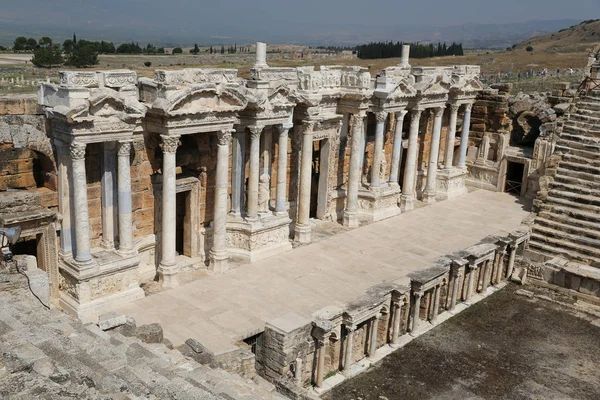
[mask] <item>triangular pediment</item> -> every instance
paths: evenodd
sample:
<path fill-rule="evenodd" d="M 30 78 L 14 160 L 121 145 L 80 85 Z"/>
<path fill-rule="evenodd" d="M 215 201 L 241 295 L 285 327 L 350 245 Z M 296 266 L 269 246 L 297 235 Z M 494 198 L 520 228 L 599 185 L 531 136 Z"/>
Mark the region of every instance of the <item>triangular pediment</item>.
<path fill-rule="evenodd" d="M 244 108 L 247 103 L 247 98 L 234 89 L 219 90 L 215 85 L 210 84 L 203 86 L 193 86 L 179 92 L 170 98 L 167 103 L 155 104 L 163 107 L 167 106 L 165 111 L 169 114 L 186 114 L 203 113 L 208 111 L 217 112 L 237 111 Z"/>

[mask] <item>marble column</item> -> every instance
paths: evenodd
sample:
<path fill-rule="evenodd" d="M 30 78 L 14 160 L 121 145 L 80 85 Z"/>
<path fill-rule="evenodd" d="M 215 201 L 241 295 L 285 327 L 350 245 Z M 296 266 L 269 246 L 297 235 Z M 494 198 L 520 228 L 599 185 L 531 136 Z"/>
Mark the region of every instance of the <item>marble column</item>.
<path fill-rule="evenodd" d="M 345 325 L 347 334 L 346 333 L 346 338 L 344 350 L 344 359 L 343 370 L 348 372 L 352 364 L 353 352 L 353 338 L 355 327 L 347 325 Z"/>
<path fill-rule="evenodd" d="M 390 177 L 389 180 L 390 183 L 398 183 L 399 181 L 400 166 L 402 154 L 402 131 L 404 119 L 408 111 L 404 110 L 403 111 L 397 112 L 395 116 L 395 132 L 394 136 L 392 156 Z"/>
<path fill-rule="evenodd" d="M 470 122 L 471 116 L 472 104 L 467 104 L 465 110 L 463 126 L 459 151 L 459 155 L 458 166 L 460 168 L 466 168 L 466 161 L 468 146 L 468 141 L 470 129 Z"/>
<path fill-rule="evenodd" d="M 90 246 L 89 221 L 87 191 L 87 183 L 85 163 L 85 156 L 86 144 L 75 141 L 71 143 L 70 151 L 72 162 L 72 182 L 73 188 L 75 227 L 75 235 L 76 241 L 75 261 L 82 264 L 88 264 L 92 262 Z"/>
<path fill-rule="evenodd" d="M 71 178 L 72 172 L 70 172 L 72 163 L 69 146 L 64 142 L 54 139 L 57 155 L 58 190 L 59 204 L 59 211 L 63 217 L 60 223 L 60 242 L 61 252 L 63 256 L 72 255 L 75 245 L 73 242 L 75 237 L 72 214 L 75 211 L 72 209 L 74 201 L 73 199 Z"/>
<path fill-rule="evenodd" d="M 431 319 L 431 323 L 435 323 L 437 319 L 439 313 L 440 299 L 441 285 L 439 285 L 435 287 L 433 299 L 434 304 L 433 305 L 433 311 Z"/>
<path fill-rule="evenodd" d="M 301 358 L 296 358 L 295 363 L 294 374 L 294 378 L 295 382 L 298 387 L 302 387 L 302 373 L 303 359 Z"/>
<path fill-rule="evenodd" d="M 502 249 L 499 254 L 497 266 L 495 284 L 500 284 L 502 280 L 502 276 L 504 264 L 506 249 Z"/>
<path fill-rule="evenodd" d="M 444 164 L 444 168 L 447 170 L 453 168 L 454 150 L 457 124 L 458 112 L 460 105 L 458 104 L 450 104 L 450 118 L 447 138 L 446 143 L 446 148 Z"/>
<path fill-rule="evenodd" d="M 474 279 L 474 276 L 476 272 L 476 269 L 474 265 L 469 265 L 469 271 L 468 280 L 467 291 L 465 299 L 465 300 L 469 301 L 472 296 L 473 292 Z"/>
<path fill-rule="evenodd" d="M 422 293 L 416 292 L 413 294 L 414 298 L 413 311 L 411 334 L 414 335 L 416 332 L 419 326 L 420 320 L 420 309 Z"/>
<path fill-rule="evenodd" d="M 102 247 L 108 250 L 113 250 L 115 246 L 114 240 L 115 238 L 115 213 L 116 201 L 115 178 L 116 164 L 115 141 L 103 142 L 103 157 L 102 168 L 101 187 L 102 191 L 101 195 L 102 213 Z"/>
<path fill-rule="evenodd" d="M 258 196 L 259 180 L 260 158 L 260 137 L 264 127 L 260 126 L 251 126 L 249 129 L 251 133 L 250 157 L 249 168 L 248 195 L 247 196 L 248 200 L 247 213 L 247 220 L 254 221 L 258 220 Z"/>
<path fill-rule="evenodd" d="M 242 209 L 244 202 L 245 167 L 245 150 L 246 136 L 245 127 L 238 127 L 238 130 L 236 131 L 232 146 L 232 184 L 231 191 L 231 209 L 230 214 L 235 217 L 241 217 L 242 213 Z"/>
<path fill-rule="evenodd" d="M 276 195 L 276 210 L 275 208 L 276 215 L 283 216 L 287 216 L 287 199 L 286 195 L 287 185 L 288 139 L 289 130 L 293 126 L 285 124 L 278 127 L 279 131 L 278 150 L 277 178 Z"/>
<path fill-rule="evenodd" d="M 228 130 L 217 131 L 218 142 L 217 165 L 216 175 L 215 194 L 213 224 L 213 245 L 210 251 L 210 269 L 215 272 L 222 272 L 226 271 L 228 267 L 227 234 L 226 230 L 227 214 L 228 180 L 229 156 L 229 149 L 232 131 Z"/>
<path fill-rule="evenodd" d="M 325 345 L 328 339 L 328 336 L 326 336 L 318 340 L 318 353 L 316 373 L 316 387 L 320 389 L 323 385 L 324 376 L 325 360 Z"/>
<path fill-rule="evenodd" d="M 361 167 L 360 165 L 362 157 L 361 152 L 361 142 L 364 131 L 363 126 L 365 115 L 356 114 L 352 116 L 352 130 L 350 163 L 350 167 L 348 177 L 346 205 L 343 218 L 343 225 L 349 227 L 358 227 L 358 190 L 361 183 Z"/>
<path fill-rule="evenodd" d="M 271 161 L 272 141 L 273 137 L 271 129 L 267 129 L 264 135 L 262 135 L 261 158 L 262 164 L 260 170 L 260 175 L 265 174 L 271 176 Z"/>
<path fill-rule="evenodd" d="M 310 214 L 310 201 L 311 191 L 312 169 L 313 139 L 313 134 L 314 122 L 308 122 L 303 127 L 302 138 L 301 161 L 298 214 L 295 229 L 295 240 L 300 243 L 310 243 L 311 239 L 311 229 L 309 220 Z"/>
<path fill-rule="evenodd" d="M 132 198 L 130 168 L 130 158 L 132 143 L 131 141 L 120 141 L 117 145 L 118 163 L 117 178 L 118 191 L 118 220 L 119 242 L 119 252 L 125 254 L 129 254 L 133 252 Z"/>
<path fill-rule="evenodd" d="M 483 274 L 483 280 L 482 291 L 485 291 L 489 286 L 491 275 L 492 265 L 492 260 L 487 260 L 485 263 L 485 268 Z"/>
<path fill-rule="evenodd" d="M 510 247 L 510 251 L 506 278 L 510 281 L 514 268 L 515 256 L 516 258 L 517 245 L 511 243 Z"/>
<path fill-rule="evenodd" d="M 176 261 L 176 151 L 179 144 L 180 135 L 161 135 L 162 141 L 163 158 L 162 175 L 162 207 L 161 214 L 162 218 L 161 222 L 162 226 L 161 233 L 161 260 L 158 268 L 159 280 L 163 287 L 168 288 L 173 288 L 179 285 L 177 274 L 178 268 Z"/>
<path fill-rule="evenodd" d="M 460 275 L 458 271 L 456 271 L 456 272 L 453 276 L 453 288 L 450 307 L 450 311 L 454 310 L 454 309 L 456 305 L 459 293 L 459 285 Z"/>
<path fill-rule="evenodd" d="M 373 161 L 371 171 L 371 177 L 370 183 L 371 187 L 380 187 L 381 166 L 384 154 L 384 136 L 385 124 L 388 114 L 387 112 L 381 111 L 375 114 L 377 123 L 375 137 L 373 155 Z"/>
<path fill-rule="evenodd" d="M 435 116 L 431 142 L 429 160 L 427 174 L 426 187 L 423 194 L 423 201 L 426 203 L 431 204 L 436 202 L 437 188 L 437 173 L 439 153 L 442 125 L 442 120 L 444 109 L 443 107 L 437 107 L 435 110 Z"/>
<path fill-rule="evenodd" d="M 379 319 L 381 318 L 381 314 L 378 314 L 372 319 L 371 324 L 371 328 L 370 333 L 371 335 L 368 349 L 369 349 L 368 353 L 368 357 L 373 358 L 377 349 L 377 341 L 378 327 Z"/>
<path fill-rule="evenodd" d="M 393 323 L 391 343 L 392 347 L 398 346 L 398 344 L 400 333 L 400 327 L 402 319 L 402 308 L 400 302 L 393 305 L 394 312 L 393 317 Z"/>
<path fill-rule="evenodd" d="M 411 112 L 411 119 L 407 157 L 405 165 L 405 172 L 403 182 L 403 192 L 401 198 L 401 207 L 402 211 L 409 211 L 414 209 L 415 194 L 414 192 L 416 173 L 416 167 L 418 151 L 418 144 L 419 126 L 421 117 L 423 110 L 419 108 L 414 108 Z"/>

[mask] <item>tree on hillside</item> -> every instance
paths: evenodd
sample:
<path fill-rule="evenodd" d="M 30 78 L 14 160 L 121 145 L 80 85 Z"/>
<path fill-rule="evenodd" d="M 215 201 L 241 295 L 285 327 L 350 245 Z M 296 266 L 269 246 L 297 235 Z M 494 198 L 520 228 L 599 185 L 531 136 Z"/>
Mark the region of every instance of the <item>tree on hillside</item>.
<path fill-rule="evenodd" d="M 182 54 L 183 52 L 182 48 L 180 47 L 176 47 L 172 50 L 172 54 Z"/>
<path fill-rule="evenodd" d="M 39 46 L 45 47 L 49 47 L 52 46 L 52 39 L 48 37 L 42 37 L 39 41 Z"/>
<path fill-rule="evenodd" d="M 90 42 L 85 40 L 79 40 L 74 46 L 72 52 L 66 62 L 67 65 L 73 66 L 79 68 L 87 67 L 98 64 L 98 54 L 97 47 L 98 43 L 94 42 Z"/>
<path fill-rule="evenodd" d="M 29 38 L 28 40 L 27 38 L 27 43 L 25 49 L 28 50 L 32 50 L 36 48 L 37 46 L 37 41 L 33 38 Z"/>
<path fill-rule="evenodd" d="M 70 39 L 68 39 L 63 42 L 63 50 L 66 54 L 70 54 L 72 51 L 74 46 L 74 42 Z"/>
<path fill-rule="evenodd" d="M 209 53 L 212 54 L 213 54 L 214 50 L 213 52 L 213 48 L 214 47 L 210 46 Z"/>
<path fill-rule="evenodd" d="M 220 53 L 223 54 L 225 53 L 225 49 L 223 45 L 221 47 Z"/>
<path fill-rule="evenodd" d="M 64 63 L 61 51 L 58 45 L 40 46 L 33 51 L 33 57 L 31 61 L 36 67 L 50 68 L 58 66 Z"/>
<path fill-rule="evenodd" d="M 197 55 L 199 52 L 200 51 L 198 46 L 199 45 L 195 44 L 193 49 L 192 52 L 195 55 Z"/>
<path fill-rule="evenodd" d="M 25 46 L 27 45 L 27 38 L 22 36 L 16 38 L 13 45 L 13 49 L 16 51 L 20 51 L 25 50 Z"/>
<path fill-rule="evenodd" d="M 75 43 L 76 45 L 77 41 L 76 36 L 74 32 L 73 37 L 72 41 L 74 45 Z"/>

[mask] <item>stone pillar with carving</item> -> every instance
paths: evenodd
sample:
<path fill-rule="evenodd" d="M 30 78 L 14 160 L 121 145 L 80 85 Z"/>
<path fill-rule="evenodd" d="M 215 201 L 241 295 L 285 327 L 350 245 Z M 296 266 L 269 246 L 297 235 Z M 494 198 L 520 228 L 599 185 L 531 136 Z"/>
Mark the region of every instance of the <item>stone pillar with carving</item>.
<path fill-rule="evenodd" d="M 131 141 L 119 141 L 117 145 L 118 163 L 118 174 L 117 178 L 118 194 L 118 213 L 119 247 L 119 252 L 123 254 L 131 254 L 133 251 L 132 198 L 130 168 L 130 158 L 132 143 Z"/>
<path fill-rule="evenodd" d="M 435 116 L 431 142 L 429 160 L 427 174 L 426 187 L 423 196 L 423 201 L 426 203 L 431 204 L 436 202 L 437 188 L 437 174 L 442 124 L 442 120 L 444 108 L 438 106 L 435 110 Z"/>
<path fill-rule="evenodd" d="M 69 171 L 72 167 L 72 161 L 70 151 L 70 146 L 66 143 L 60 140 L 54 139 L 54 144 L 56 149 L 57 157 L 58 188 L 59 206 L 59 211 L 62 216 L 60 235 L 60 250 L 63 256 L 67 256 L 72 255 L 75 247 L 74 241 L 75 239 L 73 222 L 71 217 L 72 213 L 73 202 L 72 189 L 71 190 L 72 183 L 69 178 L 70 174 Z"/>
<path fill-rule="evenodd" d="M 87 191 L 87 183 L 85 163 L 85 158 L 86 144 L 75 141 L 70 145 L 70 153 L 72 161 L 72 178 L 74 207 L 76 248 L 75 251 L 75 261 L 81 264 L 90 264 L 92 261 L 90 245 L 89 222 Z"/>
<path fill-rule="evenodd" d="M 246 136 L 245 127 L 239 126 L 235 134 L 232 147 L 232 172 L 231 195 L 231 209 L 230 214 L 235 217 L 241 217 L 242 213 L 242 207 L 244 203 L 245 163 L 245 150 Z"/>
<path fill-rule="evenodd" d="M 348 178 L 346 205 L 343 218 L 343 225 L 349 227 L 358 227 L 358 190 L 361 182 L 361 169 L 360 165 L 362 156 L 361 153 L 361 143 L 363 132 L 363 125 L 365 116 L 360 114 L 356 114 L 352 116 L 352 139 L 351 144 L 350 167 Z"/>
<path fill-rule="evenodd" d="M 393 146 L 391 166 L 391 170 L 389 180 L 390 183 L 399 183 L 399 178 L 400 168 L 402 153 L 402 131 L 403 127 L 404 119 L 408 111 L 404 110 L 403 111 L 397 112 L 395 116 L 395 130 Z"/>
<path fill-rule="evenodd" d="M 227 221 L 227 206 L 228 186 L 229 150 L 232 132 L 231 130 L 222 130 L 217 133 L 218 141 L 217 163 L 215 193 L 213 224 L 213 228 L 214 236 L 213 245 L 210 251 L 210 269 L 215 272 L 225 272 L 228 268 L 227 235 L 226 225 Z"/>
<path fill-rule="evenodd" d="M 161 214 L 162 218 L 161 222 L 162 226 L 161 233 L 161 260 L 158 268 L 159 280 L 163 287 L 168 288 L 173 288 L 179 285 L 177 274 L 178 268 L 176 261 L 176 151 L 179 144 L 180 135 L 161 135 L 162 141 L 163 160 L 162 173 L 162 207 Z"/>
<path fill-rule="evenodd" d="M 460 168 L 466 168 L 466 162 L 468 146 L 468 142 L 470 129 L 470 122 L 471 116 L 472 104 L 467 104 L 465 110 L 463 126 L 459 151 L 459 155 L 458 166 Z"/>
<path fill-rule="evenodd" d="M 450 117 L 446 145 L 446 149 L 444 163 L 444 168 L 447 170 L 453 168 L 454 150 L 455 140 L 458 116 L 459 104 L 454 103 L 450 105 Z"/>
<path fill-rule="evenodd" d="M 287 199 L 286 195 L 287 185 L 287 166 L 288 158 L 287 154 L 288 148 L 288 134 L 293 125 L 290 124 L 285 124 L 278 127 L 279 132 L 278 151 L 277 177 L 276 196 L 276 204 L 275 211 L 277 215 L 283 216 L 287 215 Z"/>
<path fill-rule="evenodd" d="M 311 239 L 311 229 L 309 221 L 312 171 L 313 134 L 314 122 L 305 122 L 302 128 L 302 139 L 301 162 L 300 176 L 299 195 L 298 215 L 295 228 L 295 240 L 300 243 L 310 243 Z"/>
<path fill-rule="evenodd" d="M 377 123 L 375 137 L 373 155 L 373 161 L 371 171 L 371 178 L 370 183 L 371 187 L 378 187 L 380 184 L 380 179 L 382 162 L 384 155 L 384 136 L 385 124 L 388 114 L 387 112 L 381 111 L 375 114 Z"/>
<path fill-rule="evenodd" d="M 247 215 L 247 220 L 254 221 L 258 220 L 258 193 L 260 164 L 260 138 L 264 127 L 260 126 L 252 126 L 248 128 L 250 129 L 251 137 L 249 171 L 248 192 L 247 196 L 248 200 Z"/>
<path fill-rule="evenodd" d="M 418 151 L 418 143 L 419 127 L 421 116 L 423 110 L 417 107 L 411 110 L 411 120 L 409 136 L 409 141 L 407 153 L 407 157 L 405 167 L 405 173 L 403 183 L 403 192 L 401 198 L 401 205 L 402 211 L 409 211 L 414 209 L 415 193 L 414 193 L 416 173 L 416 167 Z"/>
<path fill-rule="evenodd" d="M 477 158 L 474 164 L 483 165 L 487 164 L 488 157 L 489 153 L 490 143 L 490 138 L 488 134 L 484 132 L 478 151 Z"/>

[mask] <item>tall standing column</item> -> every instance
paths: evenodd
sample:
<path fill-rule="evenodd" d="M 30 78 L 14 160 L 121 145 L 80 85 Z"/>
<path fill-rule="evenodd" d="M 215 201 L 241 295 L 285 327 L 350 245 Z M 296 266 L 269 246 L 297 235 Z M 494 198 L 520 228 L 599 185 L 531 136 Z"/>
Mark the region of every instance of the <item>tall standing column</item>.
<path fill-rule="evenodd" d="M 72 163 L 72 179 L 74 198 L 75 231 L 76 243 L 75 259 L 78 263 L 87 264 L 92 262 L 90 246 L 89 223 L 87 189 L 87 182 L 85 164 L 85 154 L 86 144 L 77 142 L 72 142 L 70 148 Z"/>
<path fill-rule="evenodd" d="M 249 220 L 258 220 L 258 195 L 259 179 L 260 157 L 260 137 L 264 127 L 258 126 L 251 126 L 249 129 L 251 133 L 250 158 L 248 189 L 247 199 L 248 197 L 247 218 Z"/>
<path fill-rule="evenodd" d="M 468 143 L 470 128 L 470 122 L 471 116 L 472 104 L 467 104 L 465 110 L 463 126 L 459 151 L 459 155 L 458 166 L 460 168 L 466 168 L 466 159 L 468 147 Z"/>
<path fill-rule="evenodd" d="M 458 112 L 460 105 L 458 104 L 451 104 L 450 107 L 451 112 L 450 117 L 447 139 L 446 144 L 446 151 L 444 163 L 444 167 L 446 170 L 451 169 L 453 165 L 454 153 L 454 148 L 455 142 Z"/>
<path fill-rule="evenodd" d="M 108 250 L 114 249 L 115 229 L 115 208 L 116 204 L 115 181 L 116 160 L 115 151 L 115 141 L 103 142 L 103 153 L 102 172 L 101 185 L 102 191 L 101 195 L 102 211 L 102 247 Z"/>
<path fill-rule="evenodd" d="M 61 252 L 64 257 L 73 253 L 75 245 L 73 242 L 75 237 L 74 232 L 73 220 L 71 217 L 73 210 L 72 184 L 70 180 L 71 159 L 69 146 L 64 142 L 55 139 L 53 142 L 56 148 L 57 155 L 57 159 L 59 210 L 62 216 L 60 235 L 60 240 Z"/>
<path fill-rule="evenodd" d="M 431 318 L 431 323 L 435 323 L 437 319 L 439 313 L 440 299 L 441 285 L 437 285 L 435 289 L 433 299 L 434 302 L 433 307 L 433 314 Z"/>
<path fill-rule="evenodd" d="M 130 165 L 131 141 L 120 141 L 117 146 L 118 162 L 118 178 L 117 182 L 118 188 L 118 220 L 119 242 L 119 252 L 127 254 L 133 252 L 132 213 L 132 197 L 131 186 Z"/>
<path fill-rule="evenodd" d="M 420 309 L 422 293 L 418 292 L 413 293 L 414 298 L 413 311 L 412 322 L 411 335 L 415 335 L 420 323 Z"/>
<path fill-rule="evenodd" d="M 161 135 L 162 141 L 163 158 L 162 177 L 162 208 L 161 212 L 162 216 L 161 243 L 161 261 L 158 268 L 159 280 L 164 288 L 173 288 L 179 285 L 177 274 L 178 268 L 176 261 L 176 151 L 179 144 L 180 135 Z"/>
<path fill-rule="evenodd" d="M 322 388 L 323 384 L 324 377 L 325 359 L 325 347 L 326 343 L 329 338 L 330 337 L 326 336 L 318 340 L 318 355 L 316 373 L 316 388 L 318 389 Z"/>
<path fill-rule="evenodd" d="M 476 266 L 471 264 L 467 267 L 469 268 L 469 272 L 467 288 L 467 292 L 465 298 L 466 301 L 470 300 L 472 296 L 473 292 L 474 280 L 474 276 L 476 272 Z"/>
<path fill-rule="evenodd" d="M 213 224 L 213 245 L 210 251 L 210 269 L 215 272 L 222 272 L 226 271 L 228 267 L 227 234 L 226 230 L 227 212 L 228 179 L 229 157 L 229 149 L 231 138 L 231 130 L 224 130 L 217 133 L 218 141 L 217 163 L 215 193 Z"/>
<path fill-rule="evenodd" d="M 360 166 L 362 157 L 361 152 L 361 143 L 364 130 L 363 127 L 364 115 L 356 114 L 352 116 L 352 136 L 350 162 L 350 168 L 348 178 L 346 205 L 346 209 L 344 210 L 343 225 L 349 227 L 358 227 L 358 217 L 357 213 L 358 205 L 358 190 L 360 185 L 361 175 L 361 166 Z"/>
<path fill-rule="evenodd" d="M 376 113 L 376 121 L 377 121 L 375 138 L 373 154 L 373 162 L 371 170 L 371 178 L 370 182 L 372 187 L 376 187 L 380 186 L 381 167 L 383 156 L 384 136 L 385 122 L 389 113 L 381 111 Z"/>
<path fill-rule="evenodd" d="M 389 183 L 398 183 L 399 181 L 400 165 L 402 153 L 402 131 L 404 119 L 408 111 L 404 110 L 396 113 L 395 118 L 395 130 L 393 146 L 391 168 Z"/>
<path fill-rule="evenodd" d="M 275 211 L 277 215 L 282 216 L 287 215 L 287 198 L 286 196 L 287 184 L 288 140 L 289 129 L 291 129 L 292 125 L 284 124 L 279 127 L 278 154 L 277 175 L 276 200 L 276 207 Z"/>
<path fill-rule="evenodd" d="M 393 326 L 391 344 L 392 347 L 397 347 L 399 339 L 400 333 L 400 327 L 402 319 L 402 308 L 400 303 L 396 303 L 392 305 L 394 310 L 393 319 Z"/>
<path fill-rule="evenodd" d="M 353 354 L 353 340 L 354 332 L 356 328 L 349 325 L 345 325 L 347 331 L 345 344 L 344 351 L 344 358 L 343 371 L 349 371 L 352 364 Z"/>
<path fill-rule="evenodd" d="M 442 125 L 442 120 L 444 108 L 438 106 L 435 110 L 435 116 L 431 142 L 430 153 L 427 175 L 426 187 L 423 196 L 423 202 L 431 204 L 436 202 L 437 188 L 437 173 L 439 153 Z"/>
<path fill-rule="evenodd" d="M 377 349 L 377 345 L 378 325 L 381 314 L 378 314 L 372 319 L 371 324 L 371 334 L 369 346 L 368 357 L 373 358 Z"/>
<path fill-rule="evenodd" d="M 414 193 L 418 147 L 418 140 L 420 119 L 423 110 L 419 108 L 414 108 L 411 112 L 411 120 L 409 136 L 409 141 L 407 153 L 407 157 L 405 167 L 405 173 L 403 183 L 403 192 L 401 198 L 401 205 L 402 211 L 409 211 L 414 209 L 415 193 Z"/>
<path fill-rule="evenodd" d="M 241 213 L 244 202 L 245 162 L 245 146 L 246 138 L 245 127 L 239 127 L 235 134 L 232 147 L 232 176 L 231 199 L 231 209 L 230 214 L 235 217 L 241 217 Z"/>
<path fill-rule="evenodd" d="M 459 279 L 460 277 L 458 269 L 454 272 L 453 276 L 453 288 L 450 307 L 450 311 L 454 310 L 454 309 L 456 305 L 459 293 Z"/>
<path fill-rule="evenodd" d="M 300 180 L 299 191 L 298 217 L 296 222 L 295 231 L 295 240 L 301 243 L 309 243 L 311 240 L 311 228 L 309 224 L 310 200 L 311 190 L 312 168 L 313 138 L 313 134 L 314 122 L 307 122 L 303 128 L 302 140 Z"/>
<path fill-rule="evenodd" d="M 515 244 L 511 244 L 510 247 L 510 252 L 507 270 L 507 274 L 506 276 L 509 281 L 510 281 L 514 268 L 514 264 L 516 255 L 517 245 Z"/>

